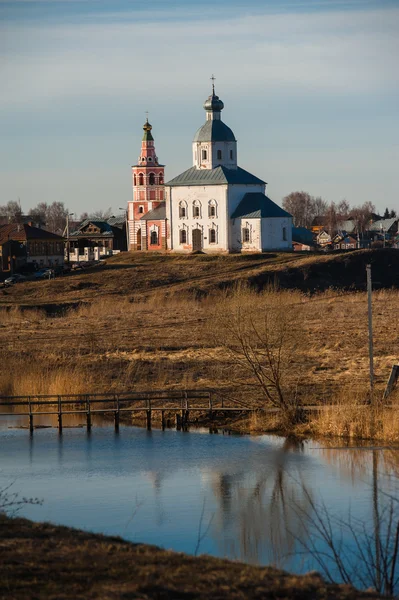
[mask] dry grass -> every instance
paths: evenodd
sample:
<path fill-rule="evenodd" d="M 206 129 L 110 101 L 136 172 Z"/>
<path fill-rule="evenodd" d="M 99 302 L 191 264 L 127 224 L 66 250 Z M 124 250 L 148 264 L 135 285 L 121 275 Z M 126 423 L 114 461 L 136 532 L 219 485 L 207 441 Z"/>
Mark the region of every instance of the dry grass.
<path fill-rule="evenodd" d="M 340 437 L 356 439 L 379 439 L 388 442 L 399 442 L 399 403 L 396 397 L 393 398 L 392 407 L 384 406 L 381 402 L 377 402 L 374 408 L 364 404 L 368 399 L 368 394 L 357 392 L 351 388 L 343 389 L 331 408 L 323 409 L 310 418 L 306 428 L 318 435 L 329 437 Z"/>
<path fill-rule="evenodd" d="M 351 407 L 363 396 L 368 380 L 367 300 L 364 292 L 333 289 L 311 295 L 298 290 L 277 289 L 269 284 L 258 294 L 239 282 L 251 278 L 255 272 L 293 269 L 293 264 L 322 268 L 325 263 L 344 270 L 337 257 L 318 258 L 276 254 L 268 257 L 181 257 L 124 255 L 109 264 L 108 269 L 87 272 L 53 281 L 25 283 L 6 290 L 0 300 L 0 394 L 113 392 L 136 389 L 211 388 L 225 396 L 259 404 L 262 400 L 255 387 L 241 385 L 245 381 L 250 384 L 246 371 L 234 365 L 226 348 L 226 315 L 236 311 L 238 304 L 257 318 L 262 318 L 280 305 L 290 316 L 289 361 L 284 383 L 286 390 L 305 403 L 339 403 L 341 397 Z M 387 289 L 373 293 L 376 393 L 380 398 L 392 366 L 398 359 L 395 348 L 395 325 L 399 308 L 399 292 Z M 328 413 L 318 419 L 318 427 L 331 435 L 370 435 L 364 409 L 340 411 L 340 422 L 333 423 Z M 396 440 L 397 420 L 380 416 L 378 432 Z"/>
<path fill-rule="evenodd" d="M 277 598 L 284 600 L 345 600 L 376 599 L 381 597 L 374 592 L 359 592 L 350 586 L 326 584 L 318 574 L 313 572 L 302 576 L 291 575 L 271 567 L 257 567 L 206 556 L 193 557 L 142 544 L 131 544 L 120 539 L 96 535 L 64 527 L 34 523 L 21 519 L 7 519 L 3 517 L 1 521 L 2 540 L 0 547 L 0 558 L 2 566 L 0 580 L 0 597 L 15 600 L 31 598 L 51 600 L 62 598 L 66 600 L 114 600 L 132 598 L 174 600 L 179 599 L 202 600 L 213 598 L 235 600 L 271 600 Z"/>

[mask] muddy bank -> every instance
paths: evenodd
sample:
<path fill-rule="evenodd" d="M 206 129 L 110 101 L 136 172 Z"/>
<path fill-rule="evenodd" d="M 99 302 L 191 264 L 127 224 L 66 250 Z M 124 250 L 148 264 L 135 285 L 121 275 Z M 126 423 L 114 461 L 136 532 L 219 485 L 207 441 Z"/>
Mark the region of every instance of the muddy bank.
<path fill-rule="evenodd" d="M 133 598 L 148 599 L 192 600 L 213 598 L 235 600 L 267 599 L 294 600 L 333 600 L 376 599 L 382 597 L 374 593 L 361 593 L 348 586 L 328 585 L 315 573 L 298 577 L 270 567 L 256 567 L 234 562 L 203 556 L 197 558 L 143 544 L 133 544 L 116 537 L 107 537 L 69 528 L 37 523 L 22 519 L 12 519 L 2 516 L 0 520 L 1 533 L 0 556 L 2 567 L 0 577 L 0 598 L 10 600 L 46 599 L 83 600 L 93 599 L 112 600 Z"/>

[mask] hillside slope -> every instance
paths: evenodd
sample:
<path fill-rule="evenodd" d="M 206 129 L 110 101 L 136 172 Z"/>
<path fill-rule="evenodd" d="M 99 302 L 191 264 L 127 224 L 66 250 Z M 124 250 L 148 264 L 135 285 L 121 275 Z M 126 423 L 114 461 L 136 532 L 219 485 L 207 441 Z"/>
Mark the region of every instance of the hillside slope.
<path fill-rule="evenodd" d="M 163 293 L 190 293 L 203 295 L 216 290 L 230 287 L 238 283 L 248 283 L 260 289 L 269 284 L 276 284 L 283 288 L 296 288 L 305 292 L 323 291 L 329 288 L 364 290 L 366 283 L 366 263 L 372 263 L 373 283 L 375 288 L 399 287 L 399 251 L 391 249 L 377 249 L 325 255 L 315 254 L 274 253 L 243 256 L 226 256 L 194 255 L 186 256 L 125 253 L 107 260 L 105 264 L 49 281 L 28 282 L 0 290 L 0 304 L 28 304 L 65 303 L 95 300 L 101 295 L 124 295 L 133 299 L 159 291 Z"/>

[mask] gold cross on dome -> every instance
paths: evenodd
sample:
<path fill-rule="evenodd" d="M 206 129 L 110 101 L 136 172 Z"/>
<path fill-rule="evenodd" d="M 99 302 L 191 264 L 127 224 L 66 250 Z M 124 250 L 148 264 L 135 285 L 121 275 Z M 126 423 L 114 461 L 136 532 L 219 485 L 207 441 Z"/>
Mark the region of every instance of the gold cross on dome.
<path fill-rule="evenodd" d="M 145 111 L 146 117 L 147 123 L 148 121 L 148 113 L 149 115 L 148 109 L 147 111 Z"/>

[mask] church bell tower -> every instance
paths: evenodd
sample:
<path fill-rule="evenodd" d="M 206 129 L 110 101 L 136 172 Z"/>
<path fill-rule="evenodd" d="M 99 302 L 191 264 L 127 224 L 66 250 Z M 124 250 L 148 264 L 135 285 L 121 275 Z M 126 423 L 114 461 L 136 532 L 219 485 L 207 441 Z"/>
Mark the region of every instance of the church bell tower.
<path fill-rule="evenodd" d="M 129 250 L 143 250 L 147 248 L 147 242 L 146 238 L 147 234 L 144 223 L 140 221 L 142 217 L 159 206 L 164 202 L 164 165 L 159 164 L 155 148 L 154 139 L 151 132 L 152 127 L 147 118 L 143 127 L 144 133 L 141 145 L 141 151 L 137 164 L 132 166 L 132 175 L 133 193 L 132 200 L 128 202 Z"/>

